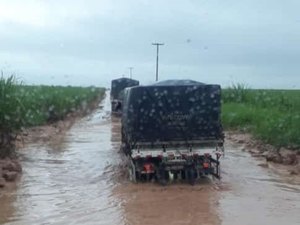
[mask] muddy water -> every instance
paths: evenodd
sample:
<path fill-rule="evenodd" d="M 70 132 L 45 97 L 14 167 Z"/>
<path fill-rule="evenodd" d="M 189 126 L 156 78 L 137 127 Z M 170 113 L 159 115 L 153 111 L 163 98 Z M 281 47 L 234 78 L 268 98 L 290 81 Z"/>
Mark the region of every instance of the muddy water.
<path fill-rule="evenodd" d="M 297 180 L 277 175 L 270 169 L 257 166 L 260 162 L 230 143 L 227 147 L 227 153 L 222 162 L 223 176 L 222 181 L 203 179 L 195 186 L 179 183 L 174 183 L 165 187 L 150 183 L 146 184 L 133 184 L 128 181 L 124 167 L 124 159 L 118 151 L 120 142 L 120 120 L 110 116 L 109 93 L 102 106 L 98 111 L 76 123 L 66 135 L 51 143 L 37 143 L 29 145 L 21 153 L 24 173 L 16 189 L 2 191 L 0 198 L 0 224 L 92 224 L 105 224 L 110 225 L 121 224 L 136 225 L 161 224 L 216 225 L 220 224 L 229 225 L 264 225 L 268 224 L 273 225 L 279 224 L 292 225 L 300 224 L 300 184 Z"/>
<path fill-rule="evenodd" d="M 293 225 L 300 224 L 300 181 L 299 177 L 291 176 L 283 170 L 282 171 L 274 170 L 272 168 L 263 168 L 258 166 L 263 162 L 253 158 L 248 154 L 241 151 L 240 146 L 228 142 L 227 154 L 223 162 L 223 175 L 222 182 L 229 190 L 219 193 L 220 197 L 219 202 L 220 206 L 219 208 L 220 216 L 223 225 L 262 225 L 266 224 L 275 225 Z"/>
<path fill-rule="evenodd" d="M 110 109 L 109 99 L 107 97 L 100 110 L 76 123 L 66 135 L 53 143 L 38 143 L 29 145 L 21 151 L 22 162 L 24 173 L 15 191 L 5 193 L 5 205 L 10 203 L 11 207 L 9 219 L 6 217 L 7 207 L 0 205 L 0 218 L 6 218 L 6 224 L 18 224 L 22 225 L 31 224 L 122 224 L 122 216 L 119 204 L 112 195 L 113 184 L 110 180 L 109 174 L 114 167 L 118 162 L 117 154 L 113 151 L 114 145 L 112 138 L 113 133 L 112 129 L 109 109 Z"/>

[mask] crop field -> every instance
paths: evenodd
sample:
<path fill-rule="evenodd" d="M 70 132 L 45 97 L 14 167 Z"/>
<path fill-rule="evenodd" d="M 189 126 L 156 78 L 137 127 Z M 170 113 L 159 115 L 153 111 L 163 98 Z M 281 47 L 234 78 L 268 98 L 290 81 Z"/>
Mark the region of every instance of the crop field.
<path fill-rule="evenodd" d="M 300 148 L 300 90 L 261 90 L 247 89 L 242 85 L 238 85 L 231 88 L 223 90 L 222 95 L 223 104 L 222 111 L 222 122 L 225 129 L 237 129 L 252 133 L 256 137 L 267 143 L 280 147 L 288 147 L 296 149 Z"/>
<path fill-rule="evenodd" d="M 57 121 L 62 119 L 71 112 L 88 110 L 89 104 L 104 95 L 104 88 L 88 87 L 80 87 L 44 86 L 30 86 L 24 85 L 20 82 L 18 82 L 13 76 L 6 79 L 2 77 L 0 79 L 0 136 L 1 134 L 0 146 L 9 143 L 10 135 L 16 133 L 23 127 L 35 126 Z"/>

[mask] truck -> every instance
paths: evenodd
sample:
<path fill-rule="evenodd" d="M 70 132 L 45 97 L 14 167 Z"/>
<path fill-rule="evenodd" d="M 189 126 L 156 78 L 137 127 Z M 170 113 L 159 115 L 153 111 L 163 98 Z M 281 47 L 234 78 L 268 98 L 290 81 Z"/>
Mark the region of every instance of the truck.
<path fill-rule="evenodd" d="M 139 85 L 139 81 L 133 79 L 127 78 L 118 78 L 120 79 L 115 79 L 111 81 L 111 93 L 110 97 L 111 103 L 111 112 L 117 115 L 120 115 L 122 111 L 122 105 L 123 99 L 124 89 L 128 87 L 138 86 Z"/>
<path fill-rule="evenodd" d="M 134 87 L 125 89 L 123 103 L 123 111 L 121 121 L 122 143 L 121 148 L 126 155 L 128 159 L 130 179 L 134 182 L 156 180 L 165 185 L 171 178 L 174 180 L 179 179 L 186 180 L 193 185 L 199 178 L 209 176 L 220 178 L 220 158 L 224 151 L 224 135 L 221 123 L 221 89 L 220 85 L 206 84 L 191 80 L 166 80 L 151 85 Z"/>

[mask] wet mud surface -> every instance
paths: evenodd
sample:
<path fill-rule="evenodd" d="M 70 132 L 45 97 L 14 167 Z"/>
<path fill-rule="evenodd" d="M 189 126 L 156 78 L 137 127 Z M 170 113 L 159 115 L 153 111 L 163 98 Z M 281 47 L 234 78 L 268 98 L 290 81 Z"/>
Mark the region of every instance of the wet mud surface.
<path fill-rule="evenodd" d="M 300 181 L 299 176 L 292 176 L 283 169 L 282 171 L 277 167 L 273 169 L 271 163 L 269 168 L 260 167 L 266 161 L 253 158 L 249 153 L 242 152 L 239 146 L 229 142 L 227 148 L 227 153 L 222 165 L 223 174 L 222 183 L 229 188 L 227 191 L 219 193 L 219 214 L 223 225 L 243 224 L 244 225 L 266 224 L 275 225 L 285 224 L 294 225 L 299 224 L 300 220 Z"/>
<path fill-rule="evenodd" d="M 82 119 L 74 124 L 71 129 L 56 141 L 48 143 L 38 142 L 28 144 L 25 149 L 20 152 L 23 166 L 23 174 L 16 187 L 0 192 L 0 224 L 22 225 L 41 224 L 103 224 L 108 225 L 123 224 L 130 225 L 141 224 L 145 225 L 156 224 L 216 225 L 220 224 L 227 225 L 295 225 L 300 223 L 300 184 L 299 177 L 281 174 L 274 172 L 271 167 L 267 168 L 258 165 L 263 163 L 246 152 L 241 151 L 240 146 L 227 141 L 225 158 L 222 159 L 222 181 L 203 179 L 194 186 L 179 182 L 170 184 L 164 187 L 154 183 L 133 184 L 128 181 L 124 156 L 119 152 L 120 140 L 120 119 L 110 116 L 109 94 L 107 94 L 103 107 L 91 115 Z"/>
<path fill-rule="evenodd" d="M 185 184 L 175 184 L 165 187 L 158 186 L 157 184 L 142 184 L 136 185 L 128 184 L 123 187 L 119 187 L 118 194 L 124 202 L 123 206 L 125 218 L 125 224 L 144 224 L 148 225 L 153 224 L 168 224 L 172 225 L 179 224 L 221 224 L 215 209 L 218 204 L 213 195 L 215 190 L 209 183 L 202 183 L 201 186 L 189 186 Z"/>

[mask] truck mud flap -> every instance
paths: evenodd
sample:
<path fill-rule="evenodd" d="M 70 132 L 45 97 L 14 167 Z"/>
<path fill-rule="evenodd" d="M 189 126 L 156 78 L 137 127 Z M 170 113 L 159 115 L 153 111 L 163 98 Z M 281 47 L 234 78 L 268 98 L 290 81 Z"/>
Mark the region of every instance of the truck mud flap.
<path fill-rule="evenodd" d="M 214 177 L 218 179 L 220 179 L 221 178 L 220 173 L 220 161 L 216 159 L 212 158 L 210 158 L 211 163 L 212 165 L 210 174 Z"/>

